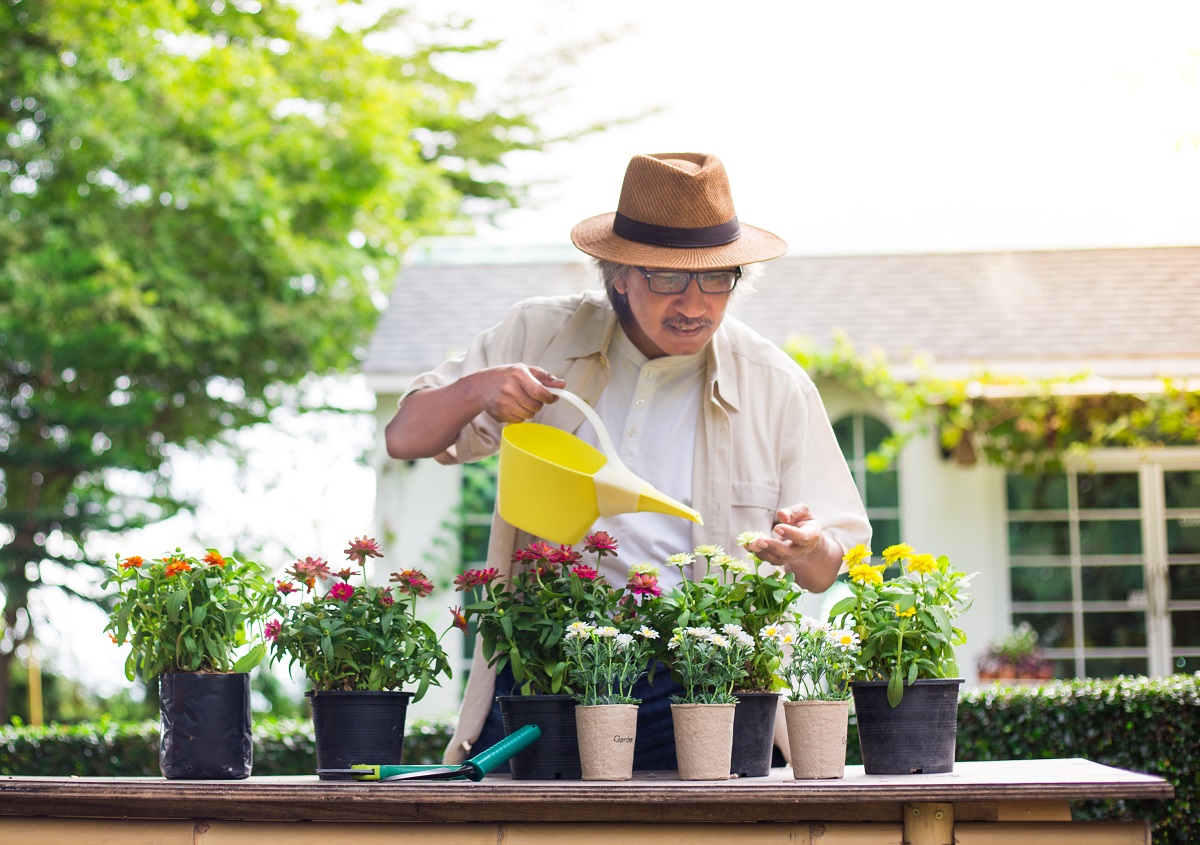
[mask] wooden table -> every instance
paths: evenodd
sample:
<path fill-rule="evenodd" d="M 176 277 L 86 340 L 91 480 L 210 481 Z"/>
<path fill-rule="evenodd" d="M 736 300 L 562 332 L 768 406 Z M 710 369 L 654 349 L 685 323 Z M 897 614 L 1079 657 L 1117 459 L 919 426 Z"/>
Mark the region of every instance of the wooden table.
<path fill-rule="evenodd" d="M 848 766 L 844 780 L 795 781 L 789 769 L 775 769 L 769 777 L 712 782 L 683 782 L 668 773 L 640 773 L 626 783 L 518 781 L 492 776 L 479 783 L 460 781 L 415 781 L 387 784 L 319 781 L 315 776 L 256 777 L 241 781 L 170 781 L 154 778 L 0 777 L 0 844 L 22 845 L 163 843 L 167 845 L 308 845 L 312 843 L 455 845 L 617 845 L 645 842 L 657 845 L 712 845 L 729 841 L 757 845 L 857 845 L 862 842 L 925 845 L 983 845 L 992 843 L 1113 845 L 1150 842 L 1147 822 L 1071 822 L 1068 801 L 1092 799 L 1167 799 L 1174 788 L 1162 778 L 1120 770 L 1079 759 L 957 763 L 952 774 L 867 776 L 860 767 Z"/>

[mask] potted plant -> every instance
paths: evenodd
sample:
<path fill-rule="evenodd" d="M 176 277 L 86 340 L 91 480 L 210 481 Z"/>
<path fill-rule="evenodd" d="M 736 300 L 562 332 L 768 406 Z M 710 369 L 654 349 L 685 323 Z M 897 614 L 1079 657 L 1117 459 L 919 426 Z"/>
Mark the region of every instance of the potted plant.
<path fill-rule="evenodd" d="M 769 631 L 783 647 L 784 657 L 780 672 L 787 689 L 788 699 L 784 704 L 793 776 L 797 779 L 841 778 L 844 774 L 851 679 L 859 643 L 858 635 L 851 631 L 834 629 L 829 623 L 802 615 L 791 624 Z"/>
<path fill-rule="evenodd" d="M 645 608 L 653 626 L 669 639 L 676 627 L 708 627 L 718 630 L 734 624 L 747 635 L 744 672 L 733 691 L 735 707 L 731 773 L 740 776 L 766 776 L 770 771 L 778 702 L 783 684 L 778 675 L 781 655 L 776 639 L 761 633 L 780 626 L 794 601 L 803 594 L 791 574 L 756 559 L 735 559 L 718 546 L 700 545 L 690 553 L 671 555 L 666 564 L 680 570 L 682 583 Z M 759 536 L 756 532 L 745 532 L 736 541 L 744 547 Z M 660 654 L 660 659 L 674 666 L 671 654 Z M 692 579 L 687 578 L 689 566 L 694 570 Z"/>
<path fill-rule="evenodd" d="M 398 763 L 402 759 L 405 715 L 409 702 L 421 699 L 430 686 L 451 675 L 448 658 L 440 643 L 440 636 L 416 614 L 417 600 L 430 594 L 435 586 L 420 570 L 408 569 L 392 573 L 387 587 L 365 583 L 366 560 L 383 556 L 376 541 L 365 536 L 352 541 L 344 553 L 351 565 L 334 573 L 323 559 L 310 557 L 296 561 L 277 584 L 281 615 L 266 625 L 273 660 L 300 667 L 308 681 L 314 724 L 318 769 L 346 769 L 359 762 Z M 350 583 L 358 575 L 361 583 Z"/>
<path fill-rule="evenodd" d="M 853 692 L 864 764 L 868 773 L 947 772 L 953 769 L 959 678 L 954 649 L 966 641 L 964 632 L 953 623 L 970 607 L 971 600 L 965 590 L 969 579 L 945 558 L 916 553 L 910 545 L 901 543 L 884 549 L 884 564 L 870 564 L 871 551 L 861 544 L 845 553 L 851 594 L 834 605 L 829 614 L 835 625 L 856 632 L 862 644 L 857 656 Z M 888 566 L 899 567 L 899 574 L 886 580 L 882 575 Z"/>
<path fill-rule="evenodd" d="M 1032 683 L 1054 678 L 1054 665 L 1038 645 L 1038 634 L 1027 621 L 1022 623 L 991 643 L 985 652 L 977 659 L 977 668 L 980 680 Z"/>
<path fill-rule="evenodd" d="M 506 730 L 511 732 L 527 724 L 538 724 L 543 734 L 536 744 L 514 756 L 510 763 L 514 779 L 579 779 L 582 775 L 579 759 L 574 694 L 578 691 L 570 679 L 566 648 L 566 631 L 574 621 L 602 625 L 615 616 L 623 592 L 614 589 L 571 545 L 552 546 L 539 540 L 514 554 L 512 561 L 519 567 L 509 582 L 502 581 L 496 568 L 463 572 L 455 582 L 459 590 L 480 592 L 460 611 L 454 609 L 455 623 L 462 628 L 474 620 L 483 653 L 489 665 L 498 671 L 509 665 L 518 685 L 517 694 L 498 696 Z M 617 542 L 603 531 L 585 537 L 584 550 L 600 559 L 616 553 Z"/>
<path fill-rule="evenodd" d="M 117 586 L 106 629 L 115 643 L 132 645 L 124 670 L 131 681 L 139 674 L 146 681 L 159 676 L 160 722 L 160 766 L 165 777 L 173 779 L 238 779 L 248 777 L 253 763 L 248 672 L 264 658 L 266 646 L 258 637 L 275 600 L 270 583 L 260 565 L 209 549 L 199 560 L 177 549 L 151 561 L 138 556 L 117 557 L 103 586 Z"/>
<path fill-rule="evenodd" d="M 639 699 L 632 695 L 634 686 L 647 671 L 654 652 L 651 642 L 659 636 L 655 630 L 628 620 L 613 620 L 614 624 L 599 625 L 579 620 L 568 626 L 565 636 L 569 679 L 577 692 L 576 723 L 583 780 L 627 780 L 632 777 Z"/>
<path fill-rule="evenodd" d="M 770 773 L 779 703 L 784 683 L 780 675 L 781 654 L 777 638 L 762 634 L 769 629 L 777 629 L 789 618 L 792 605 L 804 594 L 790 572 L 760 560 L 751 553 L 751 562 L 736 561 L 722 570 L 734 585 L 728 599 L 734 610 L 735 619 L 752 638 L 754 646 L 747 668 L 747 677 L 735 692 L 738 699 L 735 717 L 732 771 L 741 777 L 766 776 Z M 745 550 L 762 532 L 745 532 L 737 537 L 737 544 Z"/>

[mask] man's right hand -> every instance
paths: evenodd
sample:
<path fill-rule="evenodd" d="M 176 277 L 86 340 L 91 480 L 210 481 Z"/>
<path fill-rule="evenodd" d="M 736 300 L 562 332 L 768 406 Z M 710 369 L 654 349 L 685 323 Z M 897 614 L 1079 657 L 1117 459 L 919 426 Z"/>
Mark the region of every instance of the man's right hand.
<path fill-rule="evenodd" d="M 565 381 L 536 366 L 513 364 L 484 369 L 467 375 L 447 385 L 422 389 L 406 396 L 385 430 L 385 441 L 390 457 L 406 460 L 439 456 L 453 444 L 464 427 L 483 411 L 500 423 L 522 422 L 532 418 L 545 404 L 557 401 L 557 396 L 548 389 L 565 387 Z"/>
<path fill-rule="evenodd" d="M 538 367 L 521 364 L 514 364 L 485 369 L 472 375 L 473 392 L 482 410 L 500 423 L 515 423 L 529 420 L 546 404 L 556 402 L 558 397 L 547 388 L 564 388 L 566 382 Z"/>

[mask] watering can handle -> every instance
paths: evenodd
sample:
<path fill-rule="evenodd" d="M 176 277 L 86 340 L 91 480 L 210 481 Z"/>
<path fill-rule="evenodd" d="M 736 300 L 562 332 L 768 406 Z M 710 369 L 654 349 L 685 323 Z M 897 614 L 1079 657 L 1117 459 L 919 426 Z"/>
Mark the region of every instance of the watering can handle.
<path fill-rule="evenodd" d="M 611 460 L 616 458 L 616 451 L 608 432 L 596 411 L 582 399 L 573 393 L 565 389 L 553 388 L 547 388 L 551 392 L 568 401 L 581 411 L 595 430 L 604 453 Z"/>

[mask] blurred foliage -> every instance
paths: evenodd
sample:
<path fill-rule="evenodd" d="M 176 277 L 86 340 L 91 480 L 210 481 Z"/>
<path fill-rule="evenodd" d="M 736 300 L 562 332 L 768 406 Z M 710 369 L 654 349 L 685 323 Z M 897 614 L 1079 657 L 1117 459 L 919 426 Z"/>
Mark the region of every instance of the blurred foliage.
<path fill-rule="evenodd" d="M 866 460 L 873 471 L 887 469 L 909 438 L 933 430 L 945 455 L 963 465 L 974 465 L 981 453 L 988 462 L 1016 471 L 1045 472 L 1060 470 L 1067 456 L 1081 456 L 1094 447 L 1142 448 L 1200 443 L 1200 392 L 1170 379 L 1162 379 L 1161 390 L 1145 395 L 1089 391 L 1083 387 L 1086 375 L 1040 380 L 980 374 L 969 379 L 949 380 L 934 378 L 922 360 L 914 360 L 916 374 L 910 381 L 895 378 L 883 353 L 860 355 L 844 335 L 837 335 L 829 350 L 819 350 L 810 343 L 791 342 L 786 350 L 817 381 L 876 396 L 896 428 Z"/>
<path fill-rule="evenodd" d="M 1200 673 L 1162 678 L 1122 677 L 1102 680 L 1056 681 L 1041 685 L 1006 687 L 991 686 L 962 694 L 959 705 L 956 760 L 1030 760 L 1054 758 L 1082 758 L 1106 765 L 1161 776 L 1174 785 L 1176 797 L 1167 801 L 1090 801 L 1073 804 L 1074 819 L 1150 820 L 1156 845 L 1200 842 Z M 854 717 L 851 717 L 847 763 L 862 764 Z"/>
<path fill-rule="evenodd" d="M 384 296 L 407 246 L 420 236 L 469 231 L 465 205 L 491 215 L 519 202 L 525 191 L 504 172 L 504 155 L 546 146 L 532 106 L 545 107 L 530 90 L 523 101 L 486 102 L 474 85 L 438 70 L 441 58 L 489 52 L 497 44 L 472 42 L 466 23 L 440 25 L 418 20 L 401 8 L 360 24 L 359 3 L 322 0 L 304 5 L 326 14 L 321 32 L 289 4 L 200 0 L 1 0 L 0 10 L 0 397 L 0 722 L 5 718 L 12 655 L 32 634 L 28 595 L 45 584 L 43 565 L 92 566 L 83 549 L 90 530 L 119 532 L 165 518 L 186 505 L 170 488 L 170 450 L 208 444 L 226 430 L 269 420 L 272 408 L 297 401 L 295 387 L 304 377 L 342 371 L 361 358 Z"/>

